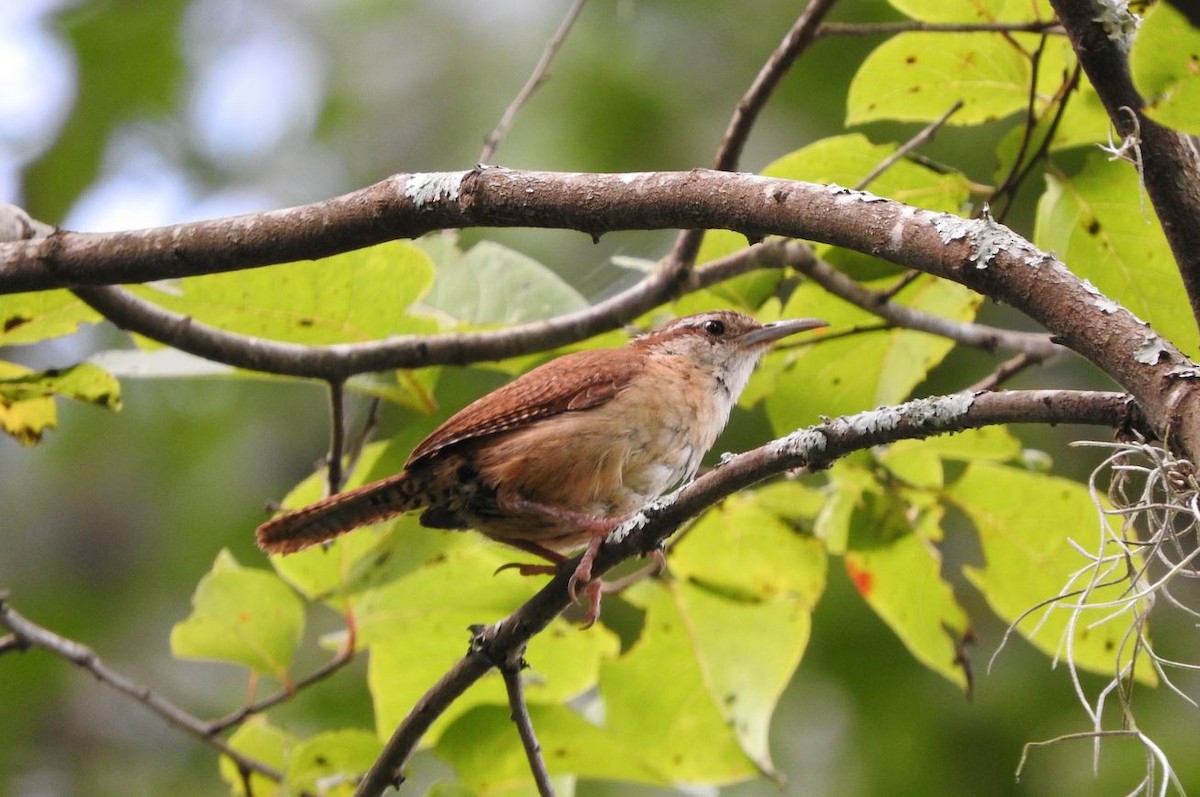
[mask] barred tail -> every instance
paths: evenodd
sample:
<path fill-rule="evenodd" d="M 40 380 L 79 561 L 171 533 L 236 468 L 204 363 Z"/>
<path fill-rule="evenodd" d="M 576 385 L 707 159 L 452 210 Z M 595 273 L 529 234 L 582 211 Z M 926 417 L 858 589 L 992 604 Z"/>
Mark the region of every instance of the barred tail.
<path fill-rule="evenodd" d="M 423 506 L 426 502 L 420 479 L 411 478 L 406 470 L 391 477 L 331 496 L 301 509 L 277 517 L 259 526 L 255 532 L 259 548 L 272 553 L 291 553 L 330 539 L 356 528 Z"/>

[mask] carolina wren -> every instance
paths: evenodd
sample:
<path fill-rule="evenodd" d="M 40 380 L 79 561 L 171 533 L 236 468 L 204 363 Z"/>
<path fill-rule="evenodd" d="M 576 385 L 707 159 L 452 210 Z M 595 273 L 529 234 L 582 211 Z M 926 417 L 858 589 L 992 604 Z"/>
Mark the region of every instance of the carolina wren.
<path fill-rule="evenodd" d="M 587 621 L 594 621 L 599 608 L 599 582 L 591 582 L 591 563 L 605 536 L 626 517 L 677 484 L 690 480 L 723 428 L 758 359 L 780 338 L 827 325 L 818 319 L 799 319 L 763 324 L 740 312 L 716 311 L 679 318 L 616 349 L 580 351 L 551 360 L 472 403 L 439 426 L 414 449 L 402 472 L 272 519 L 257 528 L 257 544 L 267 552 L 291 553 L 358 527 L 422 507 L 421 525 L 442 529 L 473 528 L 492 538 L 561 565 L 568 552 L 587 546 L 570 584 L 586 583 L 591 600 Z M 521 572 L 544 572 L 553 568 L 524 566 Z"/>

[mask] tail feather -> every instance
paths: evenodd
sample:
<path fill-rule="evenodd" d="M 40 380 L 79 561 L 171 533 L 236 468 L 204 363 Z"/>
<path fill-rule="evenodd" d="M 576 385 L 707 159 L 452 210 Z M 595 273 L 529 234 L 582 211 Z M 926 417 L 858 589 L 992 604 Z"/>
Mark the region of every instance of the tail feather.
<path fill-rule="evenodd" d="M 259 526 L 255 532 L 259 548 L 272 553 L 291 553 L 330 539 L 364 525 L 380 521 L 425 505 L 425 499 L 420 480 L 412 478 L 406 470 L 391 477 L 348 491 L 336 494 L 301 509 L 277 517 Z"/>

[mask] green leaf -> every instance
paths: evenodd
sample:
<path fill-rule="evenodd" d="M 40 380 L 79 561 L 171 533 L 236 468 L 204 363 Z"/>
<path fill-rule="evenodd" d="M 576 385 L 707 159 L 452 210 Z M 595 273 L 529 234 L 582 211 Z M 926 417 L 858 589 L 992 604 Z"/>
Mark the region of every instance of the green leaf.
<path fill-rule="evenodd" d="M 802 607 L 813 608 L 824 589 L 826 564 L 823 545 L 795 531 L 777 516 L 760 505 L 755 494 L 734 496 L 702 516 L 671 551 L 670 570 L 678 578 L 739 602 L 782 600 L 798 602 Z"/>
<path fill-rule="evenodd" d="M 7 346 L 32 343 L 74 333 L 81 325 L 99 322 L 101 316 L 67 290 L 49 290 L 40 292 L 23 293 L 0 296 L 0 346 Z"/>
<path fill-rule="evenodd" d="M 757 314 L 762 306 L 772 300 L 784 275 L 782 269 L 757 269 L 723 281 L 706 289 L 691 292 L 677 299 L 670 307 L 674 315 L 681 316 L 718 309 L 734 309 L 751 314 Z M 720 239 L 725 231 L 711 230 L 706 232 L 701 251 L 713 251 L 724 245 L 719 240 L 709 245 L 710 239 Z M 733 252 L 746 247 L 746 240 L 742 238 L 740 244 Z"/>
<path fill-rule="evenodd" d="M 1052 19 L 1054 14 L 1047 0 L 972 0 L 968 2 L 946 2 L 942 0 L 889 0 L 890 5 L 912 18 L 932 22 L 987 22 L 1004 21 L 1013 22 Z"/>
<path fill-rule="evenodd" d="M 464 254 L 457 248 L 456 239 L 440 235 L 427 237 L 416 242 L 437 260 L 437 278 L 424 303 L 452 318 L 474 325 L 509 325 L 538 320 L 586 308 L 588 302 L 572 287 L 544 265 L 525 255 L 491 241 L 481 241 Z"/>
<path fill-rule="evenodd" d="M 647 611 L 641 639 L 623 659 L 603 666 L 602 685 L 609 726 L 623 738 L 635 732 L 639 750 L 654 750 L 650 760 L 671 762 L 668 771 L 672 780 L 686 782 L 725 782 L 742 777 L 743 762 L 726 747 L 729 732 L 759 771 L 772 773 L 767 734 L 772 712 L 801 659 L 811 629 L 811 612 L 824 589 L 827 563 L 823 544 L 797 533 L 775 515 L 760 507 L 754 496 L 736 496 L 703 516 L 672 551 L 670 562 L 675 579 L 664 588 L 657 583 L 644 585 L 628 597 Z M 696 688 L 706 695 L 684 694 L 684 688 Z M 652 727 L 637 727 L 639 716 Z M 712 727 L 715 711 L 722 727 Z"/>
<path fill-rule="evenodd" d="M 960 100 L 964 106 L 947 121 L 948 125 L 971 125 L 998 119 L 1027 107 L 1031 72 L 1029 60 L 1010 40 L 988 33 L 964 33 L 951 36 L 940 33 L 911 32 L 899 34 L 881 44 L 865 59 L 852 80 L 847 100 L 847 126 L 885 119 L 927 123 L 936 119 Z"/>
<path fill-rule="evenodd" d="M 30 445 L 39 442 L 45 430 L 56 426 L 57 418 L 54 397 L 63 397 L 115 410 L 121 407 L 119 383 L 112 375 L 92 364 L 84 363 L 65 368 L 36 371 L 5 361 L 0 361 L 0 428 L 23 444 Z"/>
<path fill-rule="evenodd" d="M 814 526 L 815 536 L 824 543 L 831 554 L 842 554 L 847 549 L 853 513 L 860 507 L 865 493 L 876 486 L 876 479 L 867 469 L 850 459 L 840 459 L 826 472 L 829 481 L 828 498 L 817 517 Z"/>
<path fill-rule="evenodd" d="M 1190 24 L 1186 17 L 1169 3 L 1159 1 L 1148 9 L 1138 30 L 1129 58 L 1131 71 L 1135 84 L 1147 103 L 1144 112 L 1158 123 L 1192 134 L 1200 134 L 1200 30 Z"/>
<path fill-rule="evenodd" d="M 849 545 L 844 558 L 846 569 L 859 593 L 905 645 L 918 661 L 964 689 L 968 686 L 966 673 L 958 660 L 960 642 L 968 631 L 969 621 L 948 584 L 941 578 L 941 556 L 934 543 L 941 539 L 940 523 L 942 512 L 936 508 L 926 512 L 911 526 L 906 516 L 910 507 L 879 494 L 868 494 L 858 510 L 852 513 Z"/>
<path fill-rule="evenodd" d="M 291 750 L 286 775 L 286 781 L 289 792 L 295 794 L 319 794 L 325 797 L 353 794 L 358 780 L 370 767 L 383 748 L 375 733 L 354 729 L 342 729 L 318 734 L 297 745 Z"/>
<path fill-rule="evenodd" d="M 857 184 L 897 150 L 894 144 L 874 144 L 862 134 L 851 133 L 822 139 L 775 160 L 763 170 L 763 175 L 789 179 L 852 186 Z M 900 160 L 872 181 L 868 189 L 873 193 L 927 209 L 955 213 L 960 210 L 969 197 L 968 181 L 961 173 L 942 174 L 908 160 Z"/>
<path fill-rule="evenodd" d="M 177 657 L 220 661 L 247 666 L 257 674 L 269 674 L 282 683 L 289 683 L 287 669 L 302 637 L 304 624 L 304 606 L 294 592 L 272 572 L 241 567 L 226 549 L 218 554 L 211 571 L 200 580 L 192 599 L 192 613 L 173 627 L 170 640 L 173 654 Z"/>
<path fill-rule="evenodd" d="M 340 610 L 348 607 L 345 598 L 409 573 L 463 541 L 460 537 L 420 526 L 417 514 L 409 514 L 385 522 L 364 527 L 342 535 L 326 545 L 314 546 L 294 554 L 270 556 L 272 565 L 282 578 L 308 599 L 327 601 Z M 365 446 L 346 483 L 345 488 L 356 487 L 387 471 L 386 455 L 394 448 L 388 441 Z M 320 469 L 296 486 L 283 501 L 283 506 L 290 509 L 303 507 L 322 498 L 326 488 L 326 473 Z"/>
<path fill-rule="evenodd" d="M 772 358 L 784 358 L 788 364 L 775 381 L 774 388 L 766 397 L 766 412 L 776 433 L 785 433 L 812 424 L 822 416 L 839 416 L 905 400 L 953 347 L 953 341 L 913 330 L 893 329 L 850 335 L 826 341 L 817 336 L 805 346 L 768 355 L 768 368 Z M 980 300 L 978 295 L 953 282 L 922 277 L 896 295 L 894 301 L 946 318 L 965 321 L 973 318 Z M 811 315 L 828 319 L 832 331 L 879 323 L 872 314 L 830 295 L 811 282 L 798 286 L 784 311 L 783 316 Z M 890 280 L 866 282 L 868 288 L 883 289 L 891 285 Z"/>
<path fill-rule="evenodd" d="M 892 478 L 898 480 L 903 486 L 931 489 L 941 488 L 943 481 L 943 469 L 941 460 L 935 452 L 922 446 L 924 441 L 916 440 L 904 440 L 887 447 L 878 456 L 878 461 L 887 471 Z"/>
<path fill-rule="evenodd" d="M 1143 204 L 1137 171 L 1129 164 L 1108 162 L 1102 154 L 1089 155 L 1080 172 L 1070 176 L 1047 176 L 1048 187 L 1038 203 L 1034 241 L 1040 248 L 1058 253 L 1076 274 L 1093 282 L 1109 299 L 1115 299 L 1190 356 L 1200 353 L 1200 334 L 1191 315 L 1178 271 L 1160 226 L 1148 201 Z M 1097 297 L 1097 306 L 1103 306 L 1104 299 Z"/>
<path fill-rule="evenodd" d="M 681 612 L 684 591 L 690 596 L 699 590 L 682 582 L 669 587 L 659 582 L 642 582 L 626 592 L 624 596 L 645 610 L 647 618 L 638 641 L 625 657 L 602 667 L 600 684 L 606 707 L 606 728 L 656 762 L 670 781 L 714 784 L 735 782 L 755 775 L 758 769 L 744 751 L 712 697 L 704 677 L 688 620 Z"/>
<path fill-rule="evenodd" d="M 157 284 L 133 289 L 142 297 L 162 306 L 232 332 L 307 345 L 375 340 L 398 334 L 437 331 L 436 322 L 404 312 L 425 295 L 433 281 L 433 265 L 428 256 L 409 241 L 394 241 L 314 261 L 302 261 L 265 268 L 187 278 L 177 283 Z"/>
<path fill-rule="evenodd" d="M 529 704 L 529 714 L 550 775 L 574 775 L 580 778 L 614 780 L 664 786 L 671 782 L 657 768 L 652 757 L 619 735 L 590 723 L 577 713 L 562 705 Z M 536 794 L 526 758 L 506 705 L 479 705 L 467 712 L 448 727 L 437 743 L 436 753 L 455 769 L 464 784 L 480 795 L 517 794 Z"/>
<path fill-rule="evenodd" d="M 297 739 L 285 731 L 270 724 L 264 715 L 251 717 L 229 737 L 229 745 L 238 752 L 281 771 L 285 769 L 287 762 L 298 743 Z M 283 794 L 283 786 L 257 773 L 250 776 L 250 793 L 246 791 L 244 778 L 233 761 L 222 756 L 218 765 L 222 779 L 229 784 L 234 795 L 242 797 L 268 797 Z"/>
<path fill-rule="evenodd" d="M 1021 453 L 1021 442 L 1003 426 L 989 426 L 950 434 L 939 435 L 922 440 L 904 440 L 893 444 L 888 448 L 887 459 L 890 463 L 895 458 L 902 458 L 910 452 L 917 450 L 935 455 L 943 459 L 970 461 L 978 460 L 1005 461 L 1017 458 Z"/>
<path fill-rule="evenodd" d="M 798 481 L 786 480 L 778 480 L 749 491 L 743 491 L 742 495 L 753 500 L 757 506 L 791 523 L 814 520 L 826 502 L 827 496 L 823 490 Z"/>
<path fill-rule="evenodd" d="M 513 570 L 493 575 L 499 566 L 524 556 L 470 535 L 425 531 L 430 534 L 442 535 L 452 541 L 446 552 L 408 575 L 360 596 L 356 612 L 359 641 L 371 648 L 368 679 L 374 702 L 377 728 L 381 736 L 390 732 L 417 700 L 465 652 L 469 625 L 495 622 L 510 613 L 545 584 L 543 578 L 519 576 Z M 527 691 L 530 702 L 563 702 L 595 685 L 600 658 L 616 654 L 618 642 L 614 635 L 600 624 L 581 630 L 560 619 L 530 642 L 526 657 L 535 676 Z M 427 739 L 432 743 L 449 723 L 473 706 L 483 703 L 505 703 L 503 684 L 497 679 L 485 679 L 460 698 L 435 724 Z"/>
<path fill-rule="evenodd" d="M 1087 578 L 1071 580 L 1089 563 L 1071 543 L 1072 539 L 1084 551 L 1096 551 L 1102 521 L 1086 489 L 1076 482 L 1001 465 L 980 462 L 971 464 L 959 480 L 949 487 L 945 497 L 969 517 L 978 533 L 985 561 L 984 567 L 964 567 L 967 578 L 979 589 L 995 612 L 1008 623 L 1020 621 L 1016 628 L 1039 648 L 1053 656 L 1070 655 L 1079 668 L 1113 676 L 1116 672 L 1132 613 L 1117 613 L 1112 607 L 1082 610 L 1068 646 L 1065 639 L 1071 607 L 1080 597 L 1066 597 L 1059 606 L 1043 607 L 1042 603 L 1087 585 Z M 1090 602 L 1117 600 L 1125 596 L 1129 585 L 1123 580 L 1095 590 Z M 1154 674 L 1145 656 L 1136 661 L 1135 674 L 1141 681 L 1154 682 Z M 1038 496 L 1035 504 L 1014 498 L 1022 496 Z M 1123 565 L 1112 577 L 1119 578 L 1125 573 Z M 1128 664 L 1128 649 L 1119 664 Z"/>

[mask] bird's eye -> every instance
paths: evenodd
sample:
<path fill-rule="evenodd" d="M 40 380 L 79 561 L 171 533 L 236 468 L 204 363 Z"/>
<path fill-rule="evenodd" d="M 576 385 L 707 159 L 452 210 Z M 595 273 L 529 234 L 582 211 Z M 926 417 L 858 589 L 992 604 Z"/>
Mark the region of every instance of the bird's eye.
<path fill-rule="evenodd" d="M 724 334 L 726 330 L 725 324 L 719 320 L 709 320 L 703 323 L 703 328 L 705 332 L 713 336 L 720 336 Z"/>

